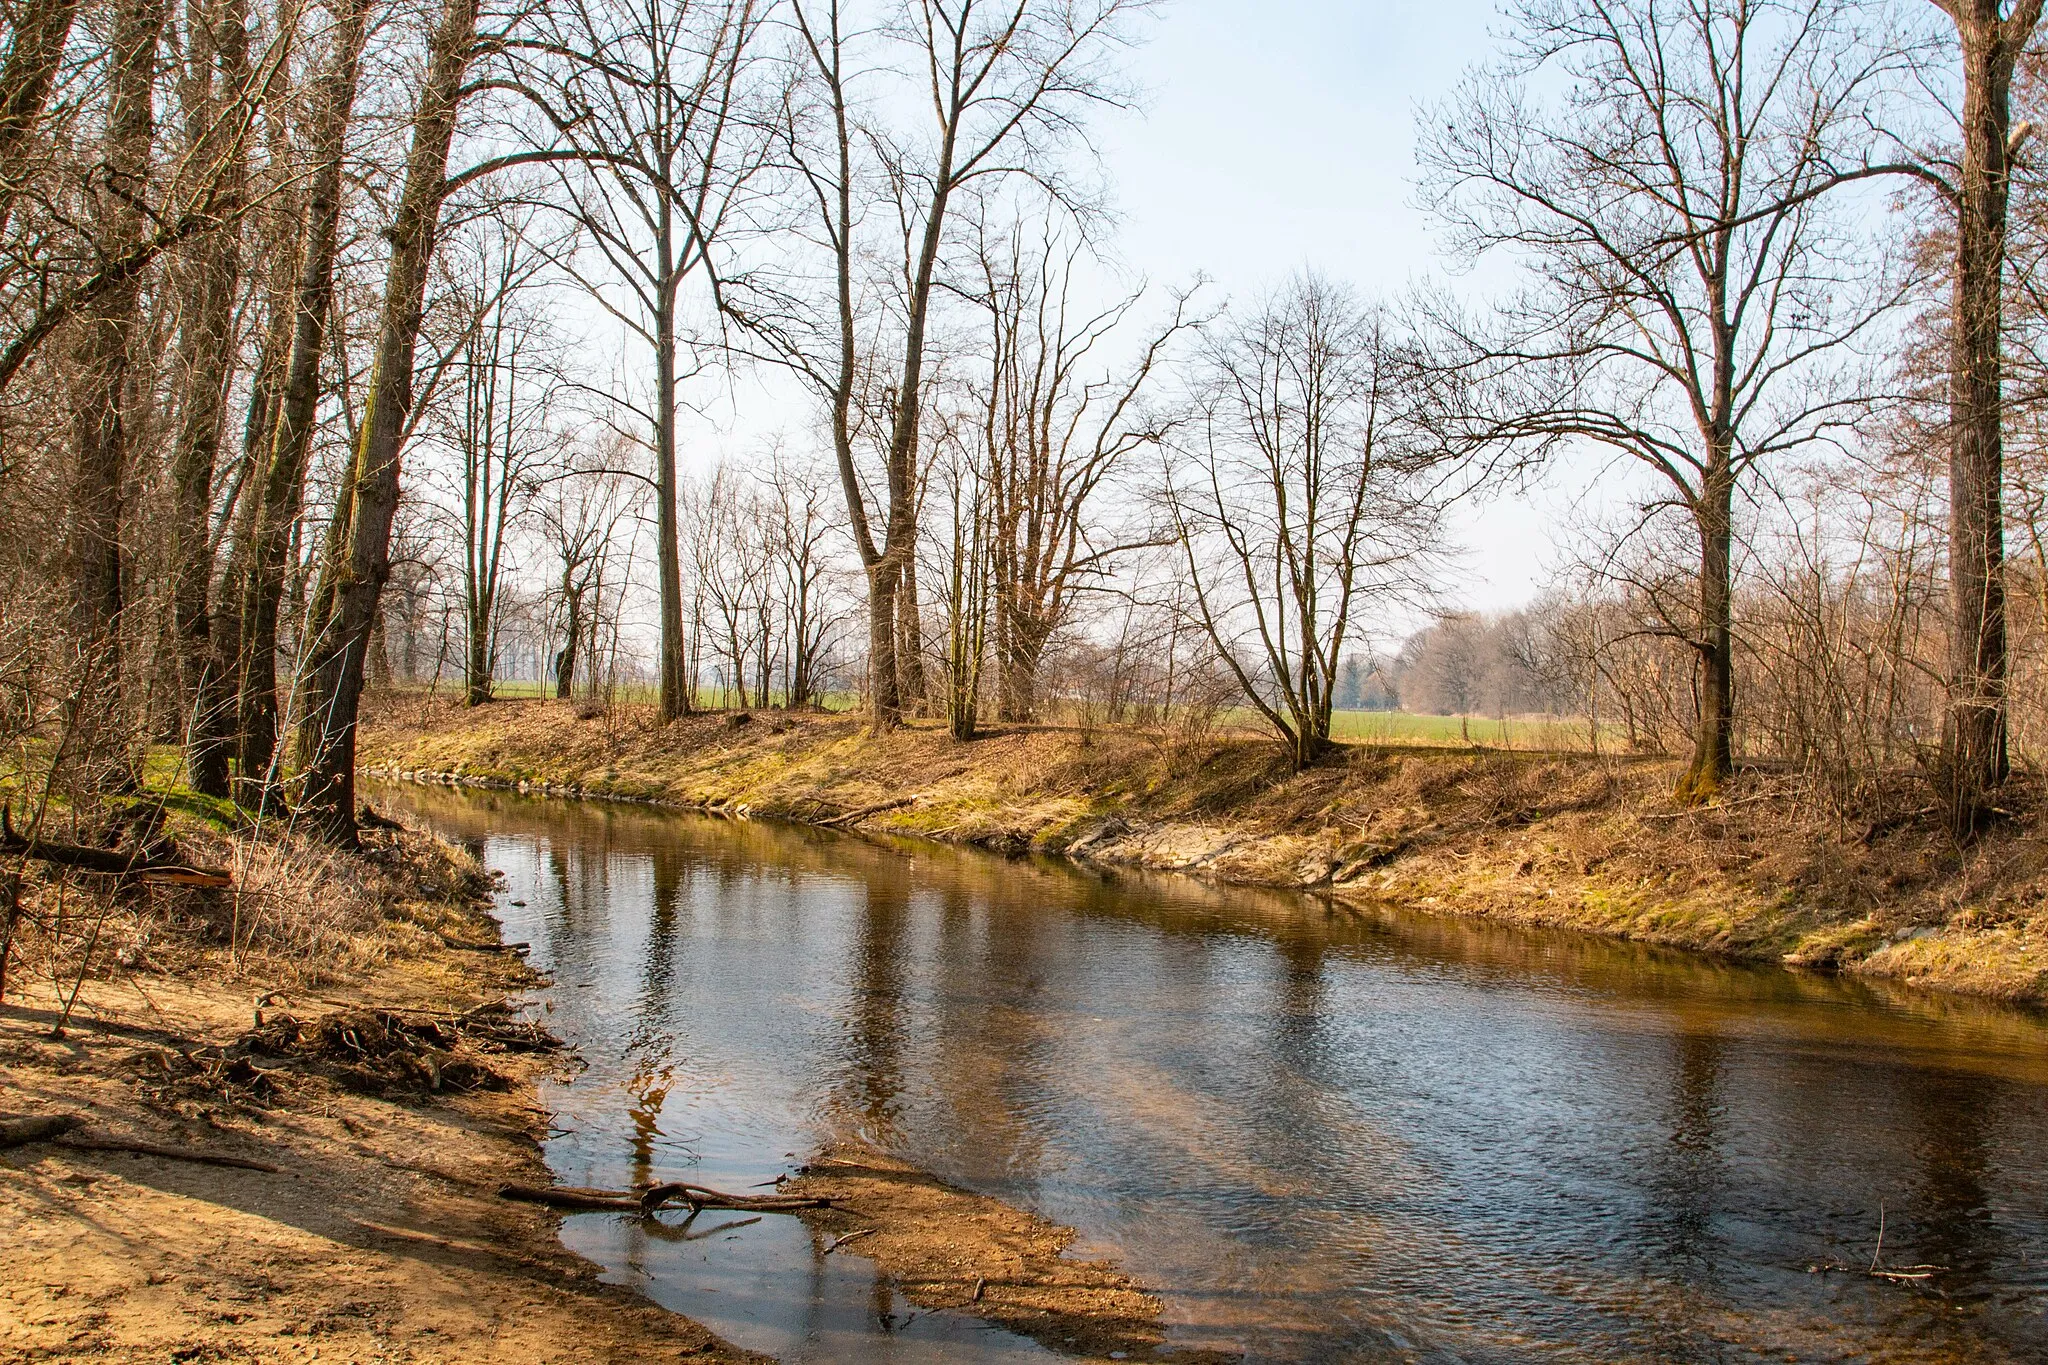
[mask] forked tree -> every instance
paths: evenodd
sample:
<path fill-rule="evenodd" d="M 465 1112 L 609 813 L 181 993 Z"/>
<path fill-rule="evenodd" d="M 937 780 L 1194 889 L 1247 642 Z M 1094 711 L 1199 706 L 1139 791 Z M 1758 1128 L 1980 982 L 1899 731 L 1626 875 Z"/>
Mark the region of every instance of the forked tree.
<path fill-rule="evenodd" d="M 734 315 L 823 399 L 853 541 L 867 580 L 870 720 L 877 733 L 897 726 L 903 716 L 905 671 L 920 661 L 899 658 L 910 625 L 898 613 L 917 551 L 921 440 L 936 301 L 959 280 L 947 250 L 956 210 L 971 187 L 1023 174 L 1065 195 L 1055 156 L 1078 137 L 1088 108 L 1122 99 L 1109 58 L 1127 39 L 1128 20 L 1146 0 L 906 0 L 856 12 L 840 0 L 801 0 L 791 5 L 793 64 L 800 73 L 784 105 L 783 151 L 798 204 L 796 228 L 822 256 L 815 277 L 794 269 L 780 290 L 761 290 L 738 302 Z M 880 469 L 861 467 L 862 421 L 870 416 Z M 892 94 L 911 115 L 894 122 L 882 116 Z"/>
<path fill-rule="evenodd" d="M 659 595 L 660 713 L 665 721 L 690 710 L 694 684 L 686 665 L 678 478 L 679 393 L 696 369 L 688 354 L 691 291 L 701 291 L 706 316 L 716 317 L 732 256 L 727 239 L 739 226 L 769 142 L 753 104 L 762 30 L 769 6 L 759 0 L 575 0 L 550 11 L 545 38 L 526 45 L 542 54 L 546 88 L 534 93 L 562 171 L 563 202 L 582 231 L 583 250 L 560 261 L 644 349 L 651 373 L 644 406 L 613 398 L 631 409 L 653 458 Z"/>
<path fill-rule="evenodd" d="M 249 393 L 243 456 L 247 467 L 237 507 L 228 563 L 223 570 L 215 642 L 235 690 L 237 779 L 243 802 L 261 807 L 276 789 L 281 706 L 278 679 L 279 630 L 294 536 L 299 529 L 323 383 L 345 204 L 344 153 L 358 95 L 360 70 L 373 0 L 334 0 L 324 49 L 304 112 L 273 171 L 298 192 L 278 195 L 280 210 L 298 213 L 269 226 L 269 322 L 263 331 Z"/>
<path fill-rule="evenodd" d="M 1236 683 L 1244 701 L 1275 731 L 1297 769 L 1316 761 L 1330 746 L 1332 713 L 1343 660 L 1373 610 L 1421 594 L 1441 528 L 1443 484 L 1433 443 L 1418 438 L 1412 363 L 1383 316 L 1343 288 L 1315 275 L 1301 275 L 1250 310 L 1226 316 L 1209 331 L 1196 394 L 1197 413 L 1166 446 L 1159 497 L 1189 588 L 1188 612 Z"/>
<path fill-rule="evenodd" d="M 1533 453 L 1585 442 L 1639 461 L 1662 485 L 1653 503 L 1685 517 L 1697 546 L 1694 607 L 1663 624 L 1696 658 L 1699 701 L 1692 756 L 1676 790 L 1681 801 L 1707 801 L 1732 770 L 1735 731 L 1733 569 L 1738 494 L 1761 469 L 1842 429 L 1862 411 L 1870 390 L 1853 371 L 1853 347 L 1874 334 L 1904 292 L 1880 267 L 1884 248 L 1852 221 L 1838 192 L 1850 183 L 1918 169 L 1867 159 L 1902 59 L 1864 28 L 1869 7 L 1842 0 L 1703 0 L 1689 5 L 1612 5 L 1593 0 L 1521 0 L 1502 61 L 1475 71 L 1423 120 L 1420 151 L 1426 200 L 1461 257 L 1508 256 L 1526 272 L 1526 282 L 1476 325 L 1443 308 L 1437 319 L 1453 342 L 1447 397 L 1457 440 Z"/>
<path fill-rule="evenodd" d="M 478 0 L 445 0 L 427 45 L 427 69 L 414 110 L 404 184 L 387 236 L 390 248 L 365 406 L 324 542 L 317 581 L 307 611 L 298 719 L 299 813 L 310 829 L 333 842 L 353 846 L 357 836 L 354 783 L 356 733 L 368 650 L 382 588 L 390 573 L 391 532 L 400 497 L 400 456 L 413 419 L 414 365 L 429 271 L 451 182 L 448 164 L 470 65 L 477 55 Z"/>
<path fill-rule="evenodd" d="M 1139 537 L 1117 535 L 1101 511 L 1105 494 L 1133 456 L 1161 441 L 1171 423 L 1147 404 L 1176 339 L 1192 324 L 1187 294 L 1175 296 L 1165 318 L 1142 332 L 1134 317 L 1146 294 L 1142 287 L 1102 303 L 1084 300 L 1082 247 L 1077 234 L 1036 213 L 978 241 L 975 301 L 987 311 L 986 353 L 968 384 L 988 501 L 987 552 L 993 610 L 990 635 L 997 673 L 997 716 L 1004 721 L 1033 720 L 1039 701 L 1039 674 L 1048 644 L 1090 591 L 1103 586 L 1119 556 Z"/>

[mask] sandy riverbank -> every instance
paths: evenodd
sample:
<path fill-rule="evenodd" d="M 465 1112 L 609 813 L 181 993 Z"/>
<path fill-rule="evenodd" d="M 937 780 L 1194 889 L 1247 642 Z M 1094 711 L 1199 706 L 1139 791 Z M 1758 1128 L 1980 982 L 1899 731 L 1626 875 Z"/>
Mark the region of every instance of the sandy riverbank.
<path fill-rule="evenodd" d="M 498 936 L 482 902 L 472 897 L 395 902 L 363 934 L 381 937 L 382 964 L 360 980 L 278 983 L 206 952 L 173 953 L 160 928 L 154 951 L 180 959 L 171 969 L 109 970 L 88 976 L 63 1036 L 52 1036 L 64 1002 L 49 980 L 14 980 L 0 1015 L 0 1111 L 13 1115 L 77 1114 L 82 1126 L 58 1140 L 9 1146 L 0 1158 L 0 1361 L 606 1361 L 758 1359 L 623 1290 L 599 1283 L 596 1268 L 563 1250 L 548 1212 L 497 1198 L 503 1180 L 547 1180 L 538 1145 L 547 1117 L 535 1104 L 534 1082 L 558 1057 L 459 1044 L 449 1057 L 489 1069 L 496 1080 L 465 1092 L 452 1059 L 438 1094 L 426 1073 L 393 1066 L 379 1076 L 235 1045 L 261 1016 L 274 1035 L 281 1019 L 361 1018 L 367 1005 L 421 1021 L 462 1016 L 527 988 L 532 975 L 510 954 L 488 950 Z M 236 1167 L 67 1145 L 81 1140 L 148 1143 L 251 1163 Z"/>

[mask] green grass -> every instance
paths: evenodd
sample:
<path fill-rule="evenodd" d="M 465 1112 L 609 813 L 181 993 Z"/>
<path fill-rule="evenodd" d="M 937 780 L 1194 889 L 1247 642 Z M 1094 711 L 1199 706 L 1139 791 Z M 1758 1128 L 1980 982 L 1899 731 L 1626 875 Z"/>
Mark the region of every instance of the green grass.
<path fill-rule="evenodd" d="M 249 817 L 230 800 L 200 795 L 184 783 L 183 751 L 177 745 L 153 744 L 143 754 L 139 791 L 127 794 L 111 794 L 102 798 L 110 807 L 159 806 L 224 831 L 241 829 Z M 0 758 L 0 800 L 8 803 L 18 824 L 42 797 L 49 747 L 38 743 Z M 51 811 L 67 811 L 69 804 L 62 791 L 50 791 Z"/>
<path fill-rule="evenodd" d="M 1573 717 L 1531 716 L 1490 717 L 1423 714 L 1397 711 L 1338 710 L 1332 716 L 1332 735 L 1339 740 L 1363 743 L 1460 746 L 1473 745 L 1496 748 L 1584 751 L 1589 747 L 1585 721 Z M 1233 708 L 1221 718 L 1227 726 L 1249 729 L 1265 729 L 1263 717 L 1248 708 Z"/>
<path fill-rule="evenodd" d="M 1540 715 L 1497 717 L 1424 714 L 1395 711 L 1338 710 L 1333 716 L 1333 738 L 1360 743 L 1461 746 L 1583 752 L 1589 749 L 1586 723 L 1580 718 Z M 552 682 L 503 678 L 494 683 L 493 697 L 509 700 L 554 696 Z M 1218 717 L 1227 728 L 1265 731 L 1264 719 L 1249 707 L 1233 707 Z M 621 703 L 653 705 L 658 699 L 658 688 L 650 683 L 619 684 L 615 694 Z M 832 692 L 823 697 L 824 710 L 845 711 L 857 708 L 861 699 L 853 692 Z M 732 697 L 714 688 L 702 688 L 695 701 L 699 709 L 716 710 L 728 704 Z M 460 678 L 443 681 L 438 691 L 443 695 L 460 696 Z M 1603 746 L 1620 746 L 1620 737 L 1603 727 Z M 402 685 L 404 692 L 424 693 L 425 685 Z"/>

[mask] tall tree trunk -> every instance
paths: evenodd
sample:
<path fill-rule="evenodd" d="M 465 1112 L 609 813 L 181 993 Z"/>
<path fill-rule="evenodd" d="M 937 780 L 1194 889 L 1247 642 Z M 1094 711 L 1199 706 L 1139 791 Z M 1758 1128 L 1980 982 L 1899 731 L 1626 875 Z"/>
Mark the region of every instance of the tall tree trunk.
<path fill-rule="evenodd" d="M 308 139 L 309 183 L 306 204 L 306 233 L 293 292 L 289 349 L 275 393 L 252 396 L 251 428 L 264 424 L 262 478 L 240 595 L 242 611 L 237 653 L 239 754 L 237 769 L 246 794 L 260 802 L 269 789 L 277 751 L 280 706 L 276 672 L 280 615 L 303 502 L 303 493 L 321 389 L 320 374 L 332 306 L 342 200 L 343 150 L 356 96 L 371 0 L 336 0 L 331 66 L 324 72 Z"/>
<path fill-rule="evenodd" d="M 28 145 L 45 110 L 79 6 L 79 0 L 30 0 L 21 8 L 5 63 L 0 66 L 0 234 L 5 232 L 19 188 L 26 178 Z"/>
<path fill-rule="evenodd" d="M 674 399 L 677 376 L 675 329 L 675 281 L 669 240 L 671 208 L 665 195 L 661 201 L 663 274 L 657 304 L 656 491 L 657 503 L 657 553 L 660 581 L 660 717 L 664 724 L 691 711 L 694 679 L 686 665 L 678 525 L 677 429 Z"/>
<path fill-rule="evenodd" d="M 414 119 L 405 186 L 388 235 L 391 246 L 377 346 L 357 445 L 341 485 L 307 622 L 304 679 L 299 724 L 299 752 L 303 781 L 299 807 L 311 827 L 331 841 L 351 845 L 357 837 L 353 784 L 356 730 L 364 678 L 365 655 L 381 590 L 389 575 L 390 534 L 400 492 L 399 457 L 413 402 L 413 367 L 426 283 L 446 191 L 447 165 L 466 73 L 475 49 L 478 0 L 448 0 L 429 44 L 428 70 Z"/>
<path fill-rule="evenodd" d="M 485 705 L 493 700 L 493 665 L 491 643 L 491 618 L 493 614 L 488 596 L 473 597 L 466 615 L 465 705 L 473 707 Z"/>
<path fill-rule="evenodd" d="M 2041 15 L 2041 0 L 2024 0 L 2004 17 L 2002 0 L 1951 0 L 1947 7 L 1957 25 L 1965 77 L 1951 342 L 1950 409 L 1950 570 L 1953 613 L 1948 708 L 1944 729 L 1946 794 L 1954 834 L 1965 838 L 1976 830 L 1993 791 L 2008 772 L 2006 717 L 2007 650 L 2003 575 L 2001 305 L 2009 177 L 2010 87 L 2014 66 Z"/>
<path fill-rule="evenodd" d="M 923 644 L 921 608 L 914 553 L 904 555 L 894 607 L 897 626 L 897 664 L 902 708 L 918 714 L 928 709 L 929 700 Z"/>
<path fill-rule="evenodd" d="M 572 586 L 569 575 L 564 573 L 563 591 L 567 614 L 564 645 L 555 658 L 556 687 L 555 696 L 561 700 L 568 700 L 572 696 L 576 657 L 581 635 L 582 598 L 583 590 Z"/>
<path fill-rule="evenodd" d="M 1701 545 L 1699 633 L 1694 642 L 1700 690 L 1693 754 L 1674 794 L 1684 805 L 1709 802 L 1733 769 L 1732 520 L 1734 480 L 1726 445 L 1716 445 L 1694 514 Z"/>
<path fill-rule="evenodd" d="M 997 648 L 1002 671 L 999 719 L 1021 722 L 1034 719 L 1038 701 L 1038 679 L 1049 630 L 1014 600 L 1014 592 L 998 596 Z"/>
<path fill-rule="evenodd" d="M 884 558 L 867 568 L 869 599 L 869 664 L 871 732 L 883 733 L 901 723 L 902 704 L 898 681 L 896 622 L 899 579 L 894 560 Z"/>
<path fill-rule="evenodd" d="M 186 730 L 185 755 L 188 780 L 194 790 L 216 798 L 227 796 L 232 696 L 225 682 L 228 671 L 212 637 L 212 489 L 222 438 L 240 269 L 238 233 L 225 229 L 204 235 L 192 249 L 182 293 L 178 357 L 185 389 L 172 464 L 177 547 L 174 607 Z M 238 103 L 248 94 L 248 35 L 241 0 L 190 0 L 184 89 L 188 146 L 223 214 L 237 214 L 244 191 L 247 116 Z"/>
<path fill-rule="evenodd" d="M 123 608 L 123 504 L 128 465 L 131 354 L 140 313 L 140 280 L 130 276 L 78 314 L 71 363 L 74 459 L 68 551 L 73 581 L 73 635 L 88 662 L 92 686 L 104 699 L 118 699 L 122 674 L 120 624 Z M 149 223 L 142 207 L 149 193 L 158 48 L 167 15 L 167 0 L 121 0 L 113 17 L 102 164 L 92 173 L 96 252 L 104 261 L 120 258 L 141 241 Z"/>

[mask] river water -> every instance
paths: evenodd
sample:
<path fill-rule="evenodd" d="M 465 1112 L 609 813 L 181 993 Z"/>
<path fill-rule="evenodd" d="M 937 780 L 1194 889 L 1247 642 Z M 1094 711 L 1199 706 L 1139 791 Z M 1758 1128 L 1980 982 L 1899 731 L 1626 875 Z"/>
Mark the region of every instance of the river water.
<path fill-rule="evenodd" d="M 541 1001 L 589 1067 L 544 1097 L 559 1117 L 545 1154 L 563 1183 L 617 1186 L 681 1176 L 726 1189 L 773 1179 L 834 1135 L 855 1135 L 949 1179 L 1079 1228 L 1081 1251 L 1113 1255 L 1163 1298 L 1174 1344 L 1233 1347 L 1253 1361 L 2048 1361 L 2048 1022 L 2038 1015 L 1562 933 L 1544 933 L 959 850 L 612 806 L 380 786 L 504 875 L 498 914 L 554 982 Z M 775 1218 L 701 1237 L 603 1214 L 569 1218 L 564 1240 L 626 1282 L 743 1344 L 798 1360 L 900 1363 L 1053 1359 L 1042 1348 L 951 1313 L 919 1314 L 855 1254 L 827 1255 L 795 1219 Z M 1880 1255 L 1883 1266 L 1943 1266 L 1918 1282 L 1810 1269 L 1831 1262 L 1866 1268 Z"/>

